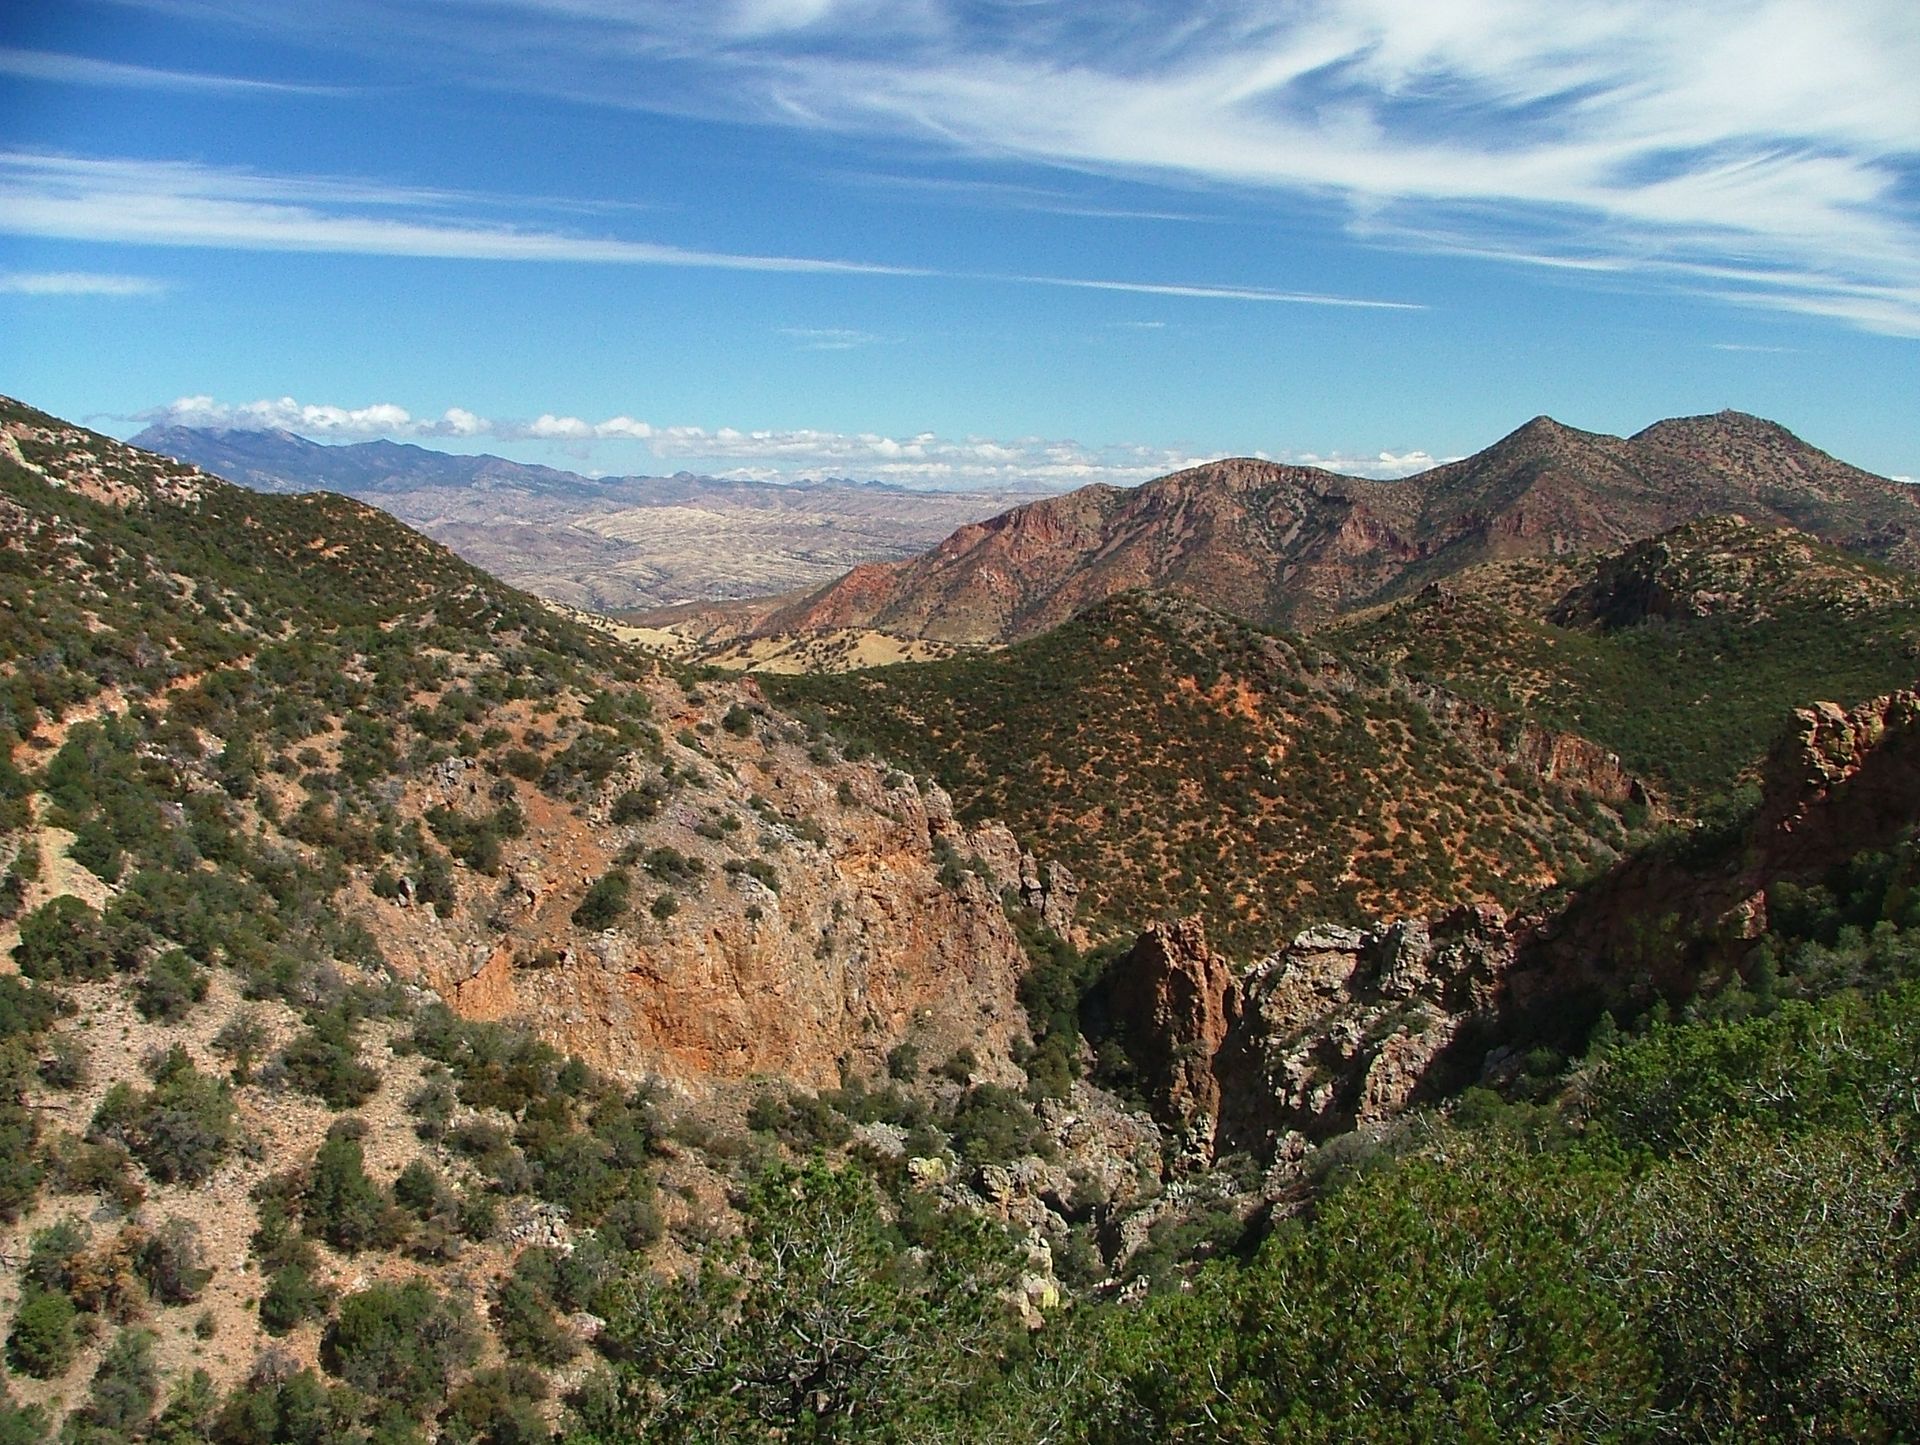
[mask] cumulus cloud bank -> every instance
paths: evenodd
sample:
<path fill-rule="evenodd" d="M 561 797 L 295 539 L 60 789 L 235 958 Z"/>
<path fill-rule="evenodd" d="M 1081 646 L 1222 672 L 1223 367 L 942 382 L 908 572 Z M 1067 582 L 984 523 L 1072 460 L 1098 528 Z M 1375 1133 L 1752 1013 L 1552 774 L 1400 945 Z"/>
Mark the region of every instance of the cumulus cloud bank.
<path fill-rule="evenodd" d="M 612 443 L 632 444 L 656 464 L 743 479 L 773 481 L 836 475 L 936 488 L 1027 486 L 1065 488 L 1098 481 L 1127 486 L 1227 454 L 1139 444 L 1086 445 L 1076 441 L 1044 438 L 944 437 L 928 430 L 904 436 L 807 428 L 768 429 L 652 423 L 622 414 L 598 421 L 546 412 L 530 420 L 489 418 L 457 405 L 436 416 L 418 416 L 388 401 L 357 407 L 303 403 L 289 397 L 231 404 L 196 394 L 129 419 L 162 424 L 240 430 L 283 430 L 325 441 L 450 438 L 562 444 L 577 458 L 595 458 L 595 448 Z M 1371 453 L 1254 452 L 1269 459 L 1372 477 L 1401 477 L 1444 460 L 1414 449 Z"/>
<path fill-rule="evenodd" d="M 365 440 L 380 437 L 482 436 L 490 434 L 491 424 L 462 408 L 451 408 L 438 420 L 415 418 L 404 408 L 389 402 L 354 408 L 302 403 L 289 396 L 238 404 L 220 403 L 208 394 L 183 397 L 134 419 L 166 425 L 258 431 L 283 430 L 312 438 L 335 440 Z"/>

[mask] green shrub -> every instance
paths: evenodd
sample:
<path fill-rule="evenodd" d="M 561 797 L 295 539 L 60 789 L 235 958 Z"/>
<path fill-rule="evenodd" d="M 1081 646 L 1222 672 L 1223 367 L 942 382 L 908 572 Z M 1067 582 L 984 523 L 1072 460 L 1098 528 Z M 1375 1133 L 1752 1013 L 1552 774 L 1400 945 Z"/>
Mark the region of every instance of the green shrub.
<path fill-rule="evenodd" d="M 111 1200 L 122 1210 L 132 1210 L 145 1198 L 145 1187 L 132 1177 L 132 1160 L 125 1147 L 113 1142 L 91 1142 L 71 1134 L 62 1134 L 51 1140 L 45 1154 L 47 1181 L 55 1191 L 71 1194 L 100 1194 Z"/>
<path fill-rule="evenodd" d="M 479 1371 L 453 1391 L 440 1417 L 443 1440 L 473 1441 L 475 1445 L 549 1445 L 552 1436 L 538 1405 L 548 1394 L 546 1381 L 538 1371 L 518 1366 Z"/>
<path fill-rule="evenodd" d="M 438 1295 L 421 1280 L 399 1285 L 378 1283 L 345 1298 L 323 1338 L 321 1359 L 328 1372 L 417 1419 L 446 1398 L 453 1374 L 471 1362 L 478 1348 L 469 1317 L 454 1303 Z"/>
<path fill-rule="evenodd" d="M 152 961 L 135 992 L 135 1005 L 143 1017 L 151 1021 L 172 1023 L 184 1018 L 191 1008 L 206 997 L 209 985 L 205 971 L 183 950 L 173 949 L 161 954 Z"/>
<path fill-rule="evenodd" d="M 73 1006 L 57 988 L 25 982 L 10 975 L 0 975 L 0 1039 L 35 1035 L 43 1031 L 62 1015 L 73 1011 Z"/>
<path fill-rule="evenodd" d="M 77 1312 L 71 1300 L 63 1291 L 40 1288 L 31 1288 L 22 1295 L 7 1341 L 8 1358 L 14 1367 L 35 1378 L 49 1379 L 64 1373 L 71 1364 L 78 1347 Z"/>
<path fill-rule="evenodd" d="M 615 867 L 595 882 L 572 913 L 571 920 L 576 927 L 592 931 L 599 931 L 612 927 L 628 909 L 632 876 L 624 869 Z"/>
<path fill-rule="evenodd" d="M 66 1215 L 31 1235 L 27 1257 L 22 1273 L 23 1281 L 29 1288 L 70 1292 L 75 1264 L 89 1244 L 91 1236 L 87 1225 L 76 1216 Z"/>
<path fill-rule="evenodd" d="M 90 1075 L 88 1050 L 85 1040 L 76 1033 L 60 1033 L 49 1040 L 37 1071 L 42 1081 L 50 1088 L 66 1091 L 77 1090 L 85 1085 Z"/>
<path fill-rule="evenodd" d="M 355 1109 L 372 1097 L 379 1087 L 379 1073 L 359 1060 L 353 1017 L 343 1009 L 335 1009 L 317 1017 L 308 1030 L 287 1044 L 278 1060 L 289 1084 L 322 1100 L 335 1110 Z"/>
<path fill-rule="evenodd" d="M 292 1264 L 277 1270 L 271 1277 L 258 1303 L 262 1326 L 272 1335 L 284 1335 L 305 1321 L 323 1314 L 329 1302 L 328 1294 L 302 1265 Z"/>
<path fill-rule="evenodd" d="M 165 1305 L 180 1305 L 197 1301 L 214 1272 L 205 1266 L 198 1228 L 191 1221 L 170 1219 L 142 1241 L 136 1258 L 140 1275 L 155 1298 Z"/>
<path fill-rule="evenodd" d="M 517 1272 L 501 1282 L 494 1292 L 491 1313 L 500 1342 L 510 1358 L 551 1368 L 566 1363 L 577 1353 L 577 1346 L 572 1338 L 560 1325 L 549 1302 L 536 1286 Z"/>
<path fill-rule="evenodd" d="M 65 893 L 40 906 L 19 922 L 20 940 L 12 952 L 22 974 L 30 979 L 58 982 L 96 981 L 110 977 L 117 961 L 98 912 L 75 896 Z"/>
<path fill-rule="evenodd" d="M 184 1048 L 177 1045 L 159 1063 L 153 1089 L 141 1091 L 124 1082 L 112 1086 L 95 1113 L 90 1132 L 93 1137 L 120 1143 L 161 1183 L 198 1183 L 212 1173 L 233 1145 L 239 1129 L 230 1085 L 197 1072 Z"/>
<path fill-rule="evenodd" d="M 394 1210 L 380 1186 L 365 1173 L 363 1148 L 351 1131 L 336 1125 L 317 1153 L 301 1203 L 304 1230 L 349 1253 L 395 1243 L 401 1230 Z"/>
<path fill-rule="evenodd" d="M 267 1027 L 253 1011 L 241 1011 L 230 1017 L 211 1041 L 213 1052 L 230 1061 L 232 1081 L 237 1084 L 246 1084 L 251 1078 L 253 1064 L 265 1050 L 268 1040 Z"/>
<path fill-rule="evenodd" d="M 96 1367 L 83 1413 L 90 1424 L 112 1435 L 128 1436 L 151 1416 L 159 1394 L 159 1376 L 152 1357 L 154 1334 L 145 1328 L 122 1329 L 109 1344 Z"/>
<path fill-rule="evenodd" d="M 689 883 L 703 876 L 707 867 L 701 859 L 689 856 L 670 846 L 660 846 L 648 850 L 642 860 L 642 866 L 649 875 L 664 883 Z"/>
<path fill-rule="evenodd" d="M 612 824 L 623 826 L 648 821 L 658 815 L 662 803 L 671 790 L 664 780 L 657 777 L 649 779 L 637 788 L 624 791 L 613 802 L 610 813 Z"/>
<path fill-rule="evenodd" d="M 41 1445 L 54 1437 L 53 1421 L 42 1407 L 37 1405 L 17 1406 L 9 1396 L 0 1395 L 0 1445 Z"/>
<path fill-rule="evenodd" d="M 771 864 L 762 859 L 745 859 L 733 858 L 724 863 L 724 871 L 730 875 L 744 875 L 754 879 L 771 891 L 777 894 L 780 890 L 779 876 Z"/>
<path fill-rule="evenodd" d="M 458 1101 L 453 1087 L 442 1077 L 429 1077 L 407 1100 L 408 1111 L 415 1117 L 415 1132 L 422 1140 L 435 1141 L 444 1136 Z"/>
<path fill-rule="evenodd" d="M 197 1367 L 174 1377 L 165 1405 L 147 1429 L 146 1439 L 156 1445 L 196 1445 L 211 1438 L 221 1398 L 207 1370 Z M 210 1315 L 202 1317 L 212 1322 Z"/>
<path fill-rule="evenodd" d="M 999 1370 L 1010 1331 L 1000 1292 L 1015 1277 L 1015 1260 L 990 1230 L 971 1220 L 957 1223 L 939 1257 L 912 1258 L 889 1228 L 869 1179 L 817 1163 L 806 1168 L 769 1171 L 749 1191 L 742 1245 L 696 1277 L 630 1292 L 608 1323 L 617 1389 L 585 1392 L 578 1402 L 582 1434 L 607 1441 L 637 1438 L 632 1405 L 643 1400 L 653 1409 L 645 1428 L 669 1439 L 936 1438 L 957 1401 L 974 1402 L 973 1388 Z"/>
<path fill-rule="evenodd" d="M 407 1165 L 396 1178 L 392 1187 L 394 1203 L 423 1219 L 452 1208 L 453 1196 L 436 1171 L 425 1159 L 416 1158 Z"/>
<path fill-rule="evenodd" d="M 948 1127 L 962 1156 L 974 1164 L 1010 1161 L 1024 1155 L 1049 1152 L 1049 1139 L 1028 1105 L 1018 1094 L 994 1084 L 980 1084 L 969 1089 L 958 1105 Z"/>

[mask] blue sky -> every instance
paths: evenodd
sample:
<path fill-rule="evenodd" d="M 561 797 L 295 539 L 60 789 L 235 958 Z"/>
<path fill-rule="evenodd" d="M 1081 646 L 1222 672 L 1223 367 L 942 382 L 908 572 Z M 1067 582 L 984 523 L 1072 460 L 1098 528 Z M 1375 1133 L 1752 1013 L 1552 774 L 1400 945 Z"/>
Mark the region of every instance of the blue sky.
<path fill-rule="evenodd" d="M 1258 454 L 1390 476 L 1483 446 L 1538 412 L 1606 432 L 1728 406 L 1772 416 L 1848 461 L 1920 477 L 1920 9 L 1910 0 L 1287 0 L 886 0 L 15 0 L 0 17 L 0 390 L 124 436 L 151 419 L 287 427 L 329 441 L 389 436 L 596 471 L 875 476 L 924 486 L 1135 481 L 1204 456 Z"/>

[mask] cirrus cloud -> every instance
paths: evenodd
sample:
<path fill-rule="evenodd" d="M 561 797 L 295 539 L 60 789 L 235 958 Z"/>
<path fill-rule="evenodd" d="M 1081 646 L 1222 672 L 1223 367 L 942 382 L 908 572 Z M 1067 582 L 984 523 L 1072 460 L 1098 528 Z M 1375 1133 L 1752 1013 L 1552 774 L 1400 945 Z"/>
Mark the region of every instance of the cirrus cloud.
<path fill-rule="evenodd" d="M 1171 0 L 1162 7 L 778 0 L 747 6 L 685 6 L 658 0 L 503 0 L 471 35 L 441 40 L 440 57 L 476 83 L 554 91 L 571 99 L 901 141 L 999 167 L 1009 160 L 1274 204 L 1275 212 L 1330 207 L 1361 242 L 1625 279 L 1896 335 L 1920 336 L 1920 36 L 1910 0 L 1702 0 L 1593 0 L 1543 14 L 1535 0 Z M 992 183 L 963 180 L 969 186 L 989 205 Z M 426 35 L 419 0 L 403 10 Z M 645 66 L 654 83 L 634 86 L 633 67 Z"/>
<path fill-rule="evenodd" d="M 27 151 L 0 152 L 0 234 L 135 245 L 499 262 L 562 263 L 913 279 L 944 277 L 1018 285 L 1128 292 L 1202 300 L 1411 311 L 1425 308 L 1406 301 L 1181 280 L 1168 281 L 944 270 L 869 261 L 696 249 L 620 236 L 585 236 L 550 228 L 494 224 L 477 213 L 505 199 L 320 176 L 288 176 L 187 162 L 67 156 Z"/>
<path fill-rule="evenodd" d="M 0 271 L 0 293 L 33 296 L 89 296 L 127 298 L 154 298 L 165 294 L 168 289 L 166 283 L 152 278 L 121 274 L 66 271 L 48 272 Z"/>

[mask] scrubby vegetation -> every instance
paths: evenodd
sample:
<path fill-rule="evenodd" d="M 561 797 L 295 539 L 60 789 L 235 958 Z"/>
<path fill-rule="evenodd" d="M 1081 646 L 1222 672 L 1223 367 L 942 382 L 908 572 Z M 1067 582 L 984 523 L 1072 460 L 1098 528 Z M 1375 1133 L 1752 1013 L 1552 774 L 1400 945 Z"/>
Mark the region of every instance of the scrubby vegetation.
<path fill-rule="evenodd" d="M 1677 1020 L 1656 1009 L 1622 1029 L 1608 1019 L 1583 1058 L 1554 1064 L 1548 1090 L 1473 1091 L 1454 1108 L 1334 1149 L 1313 1194 L 1245 1260 L 1211 1264 L 1140 1303 L 1088 1303 L 1029 1347 L 983 1323 L 924 1271 L 963 1263 L 967 1278 L 995 1279 L 991 1241 L 958 1242 L 906 1275 L 867 1187 L 849 1175 L 773 1173 L 753 1197 L 741 1257 L 681 1286 L 651 1286 L 612 1327 L 622 1340 L 613 1375 L 582 1398 L 579 1439 L 734 1438 L 1153 1440 L 1178 1439 L 1897 1440 L 1920 1424 L 1913 1321 L 1904 1304 L 1920 1281 L 1920 1246 L 1905 1206 L 1915 1183 L 1906 1142 L 1917 1121 L 1910 1079 L 1920 1037 L 1920 945 L 1904 890 L 1915 861 L 1864 857 L 1813 892 L 1764 946 L 1766 992 L 1736 985 Z M 863 1333 L 833 1329 L 806 1304 L 817 1298 L 854 1314 Z M 826 1269 L 842 1269 L 840 1288 L 817 1294 Z M 715 1332 L 716 1312 L 740 1323 L 741 1334 Z"/>
<path fill-rule="evenodd" d="M 1910 575 L 1821 545 L 1808 538 L 1711 518 L 1572 570 L 1536 561 L 1492 566 L 1374 615 L 1334 625 L 1325 636 L 1334 644 L 1394 666 L 1409 676 L 1602 743 L 1682 809 L 1699 809 L 1731 790 L 1774 738 L 1786 709 L 1825 699 L 1848 706 L 1912 683 L 1914 646 L 1920 642 L 1920 584 Z"/>
<path fill-rule="evenodd" d="M 535 892 L 512 868 L 522 831 L 556 810 L 590 811 L 620 833 L 557 905 L 583 929 L 661 930 L 717 890 L 782 904 L 780 856 L 820 847 L 824 826 L 758 798 L 730 812 L 687 795 L 737 747 L 800 728 L 757 702 L 718 705 L 673 754 L 654 722 L 645 664 L 340 499 L 250 498 L 13 409 L 28 468 L 0 459 L 0 920 L 18 976 L 0 974 L 0 1221 L 8 1238 L 0 1440 L 308 1445 L 653 1440 L 1905 1440 L 1919 1433 L 1914 1061 L 1920 1058 L 1920 861 L 1912 843 L 1766 892 L 1768 928 L 1730 978 L 1678 1010 L 1650 998 L 1428 1110 L 1280 1161 L 1200 1157 L 1094 1083 L 1129 1082 L 1098 1009 L 1117 946 L 1086 950 L 1007 898 L 1029 965 L 1019 987 L 1032 1041 L 1014 1056 L 904 1026 L 904 1041 L 821 1089 L 764 1079 L 733 1107 L 685 1111 L 516 1027 L 464 1018 L 392 969 L 369 909 L 494 934 Z M 1589 801 L 1496 767 L 1392 679 L 1336 651 L 1133 597 L 1008 655 L 812 687 L 845 740 L 812 731 L 824 767 L 873 745 L 947 779 L 971 817 L 1008 810 L 1045 853 L 1082 867 L 1110 916 L 1202 906 L 1244 951 L 1296 919 L 1522 886 L 1625 843 L 1621 822 Z M 885 815 L 910 778 L 822 779 L 826 820 Z M 986 862 L 947 846 L 935 906 L 980 898 Z M 55 490 L 31 469 L 59 461 L 84 483 Z M 1700 851 L 1735 834 L 1711 829 L 1657 846 Z M 863 955 L 827 948 L 814 962 L 855 975 Z"/>
<path fill-rule="evenodd" d="M 1449 730 L 1392 679 L 1349 657 L 1172 599 L 1128 593 L 1051 632 L 998 654 L 832 676 L 764 678 L 769 693 L 933 777 L 954 796 L 963 819 L 1004 819 L 1029 846 L 1074 868 L 1095 911 L 1132 926 L 1198 911 L 1216 938 L 1243 955 L 1277 944 L 1311 921 L 1353 922 L 1388 911 L 1426 911 L 1481 897 L 1511 903 L 1542 883 L 1589 868 L 1625 839 L 1618 815 L 1565 787 L 1548 784 Z"/>

